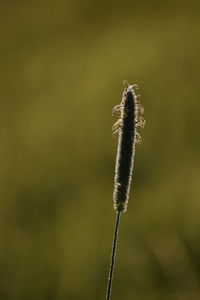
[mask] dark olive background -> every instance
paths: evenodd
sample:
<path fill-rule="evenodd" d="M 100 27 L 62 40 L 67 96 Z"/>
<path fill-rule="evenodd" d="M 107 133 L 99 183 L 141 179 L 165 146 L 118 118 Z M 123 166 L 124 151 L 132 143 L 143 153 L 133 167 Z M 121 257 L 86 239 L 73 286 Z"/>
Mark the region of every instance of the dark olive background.
<path fill-rule="evenodd" d="M 0 142 L 0 300 L 81 300 L 104 299 L 108 274 L 114 218 L 112 199 L 114 169 L 117 141 L 117 137 L 113 138 L 111 126 L 118 119 L 111 115 L 113 106 L 120 103 L 123 90 L 123 80 L 139 84 L 142 102 L 145 107 L 146 128 L 142 132 L 143 144 L 137 146 L 133 181 L 127 213 L 122 216 L 114 278 L 112 300 L 193 300 L 200 299 L 200 194 L 199 83 L 200 47 L 199 28 L 200 22 L 198 1 L 93 1 L 89 0 L 65 1 L 13 1 L 0 1 L 0 34 L 1 38 L 0 57 Z"/>

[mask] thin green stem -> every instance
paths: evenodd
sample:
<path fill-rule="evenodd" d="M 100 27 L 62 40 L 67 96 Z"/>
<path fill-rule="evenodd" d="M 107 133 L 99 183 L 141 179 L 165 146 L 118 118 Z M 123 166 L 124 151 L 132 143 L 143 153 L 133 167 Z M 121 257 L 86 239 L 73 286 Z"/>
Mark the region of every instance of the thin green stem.
<path fill-rule="evenodd" d="M 117 240 L 119 227 L 120 219 L 121 212 L 117 212 L 116 215 L 116 220 L 114 229 L 113 242 L 111 255 L 111 259 L 109 273 L 107 289 L 106 300 L 110 300 L 111 295 L 112 283 L 113 279 L 113 275 L 115 260 L 117 244 Z"/>

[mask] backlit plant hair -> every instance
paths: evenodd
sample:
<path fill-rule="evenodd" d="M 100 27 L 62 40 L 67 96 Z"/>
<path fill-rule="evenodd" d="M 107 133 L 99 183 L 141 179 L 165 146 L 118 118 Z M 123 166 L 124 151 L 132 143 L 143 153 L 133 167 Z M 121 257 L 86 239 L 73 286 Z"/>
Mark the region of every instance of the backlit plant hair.
<path fill-rule="evenodd" d="M 121 213 L 125 212 L 127 208 L 128 201 L 133 169 L 135 152 L 135 143 L 141 143 L 141 138 L 137 130 L 138 127 L 144 127 L 145 123 L 145 119 L 138 114 L 143 114 L 144 109 L 138 100 L 139 95 L 135 95 L 135 90 L 139 87 L 135 84 L 130 86 L 127 81 L 123 82 L 129 86 L 124 90 L 121 103 L 113 108 L 113 113 L 119 113 L 120 115 L 119 119 L 113 126 L 113 134 L 119 133 L 118 144 L 116 162 L 115 168 L 114 189 L 113 196 L 114 208 L 116 212 L 116 220 L 114 230 L 113 242 L 108 282 L 107 289 L 106 300 L 110 300 L 114 267 L 118 232 Z"/>

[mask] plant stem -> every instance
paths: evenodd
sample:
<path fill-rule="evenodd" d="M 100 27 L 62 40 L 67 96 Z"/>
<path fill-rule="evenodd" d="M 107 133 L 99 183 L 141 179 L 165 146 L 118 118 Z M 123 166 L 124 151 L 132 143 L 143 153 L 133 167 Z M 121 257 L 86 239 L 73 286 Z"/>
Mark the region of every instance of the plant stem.
<path fill-rule="evenodd" d="M 113 275 L 115 260 L 116 253 L 117 241 L 119 227 L 120 219 L 121 212 L 117 212 L 116 215 L 116 220 L 114 229 L 113 242 L 111 255 L 111 259 L 109 273 L 107 289 L 106 300 L 110 300 L 111 294 L 112 285 Z"/>

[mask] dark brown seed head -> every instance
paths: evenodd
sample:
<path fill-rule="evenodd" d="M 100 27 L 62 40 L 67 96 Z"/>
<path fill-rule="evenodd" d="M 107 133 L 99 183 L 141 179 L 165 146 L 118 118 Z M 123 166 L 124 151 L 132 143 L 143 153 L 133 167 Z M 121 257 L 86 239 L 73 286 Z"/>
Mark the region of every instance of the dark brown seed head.
<path fill-rule="evenodd" d="M 116 124 L 117 130 L 114 128 L 119 134 L 116 162 L 115 170 L 114 189 L 113 195 L 114 205 L 114 209 L 118 212 L 125 212 L 127 208 L 128 201 L 133 168 L 135 150 L 136 136 L 136 127 L 138 124 L 138 116 L 137 97 L 132 86 L 129 85 L 124 91 L 122 100 L 120 106 L 120 118 Z"/>

